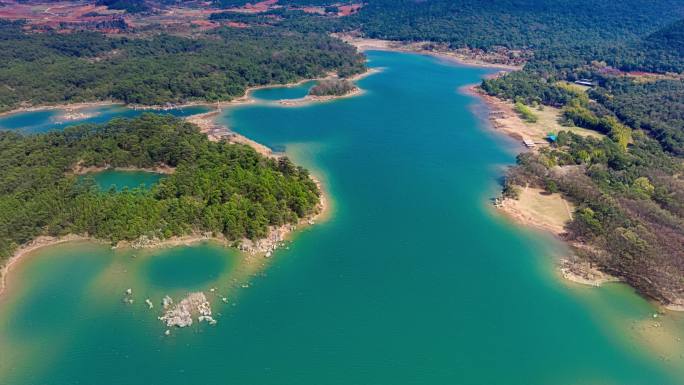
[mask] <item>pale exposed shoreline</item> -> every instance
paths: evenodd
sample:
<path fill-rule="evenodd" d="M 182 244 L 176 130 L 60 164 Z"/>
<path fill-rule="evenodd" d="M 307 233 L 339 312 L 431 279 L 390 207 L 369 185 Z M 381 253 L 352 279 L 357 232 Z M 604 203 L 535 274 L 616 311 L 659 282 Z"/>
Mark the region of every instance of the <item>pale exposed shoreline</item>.
<path fill-rule="evenodd" d="M 546 207 L 538 207 L 534 211 L 532 204 L 509 198 L 501 198 L 495 206 L 497 213 L 504 216 L 516 224 L 552 234 L 556 238 L 561 240 L 565 232 L 564 226 L 567 221 L 572 219 L 572 213 L 571 204 L 559 194 L 548 194 L 548 198 L 539 196 L 539 200 L 549 201 L 555 196 L 556 206 L 562 205 L 567 213 L 567 217 L 546 215 L 550 210 Z M 495 97 L 487 95 L 480 91 L 477 84 L 461 87 L 460 92 L 478 98 L 486 105 L 490 115 L 484 119 L 491 130 L 501 135 L 505 135 L 517 141 L 531 136 L 523 121 L 515 114 L 510 106 L 504 101 Z M 590 264 L 567 258 L 561 258 L 558 262 L 557 270 L 560 276 L 569 281 L 590 286 L 598 287 L 607 282 L 619 281 L 619 279 L 602 272 Z M 540 194 L 541 190 L 524 187 L 521 192 L 522 198 L 531 194 Z M 506 116 L 491 116 L 491 111 L 502 111 Z"/>
<path fill-rule="evenodd" d="M 96 173 L 110 170 L 131 172 L 138 171 L 169 175 L 167 174 L 172 174 L 176 169 L 162 164 L 154 167 L 139 168 L 135 167 L 113 167 L 108 165 L 102 166 L 91 166 L 85 167 L 78 163 L 73 170 L 74 175 L 84 175 L 92 173 Z"/>
<path fill-rule="evenodd" d="M 485 119 L 492 131 L 505 135 L 516 140 L 520 140 L 525 137 L 533 137 L 534 133 L 528 130 L 520 118 L 513 112 L 511 107 L 504 101 L 495 97 L 487 95 L 477 89 L 477 85 L 461 87 L 461 92 L 478 98 L 486 105 L 489 111 L 504 111 L 506 117 L 494 117 L 490 116 Z M 550 233 L 563 242 L 564 226 L 555 221 L 545 220 L 544 215 L 539 215 L 518 201 L 508 198 L 503 198 L 497 206 L 496 211 L 519 225 Z M 566 280 L 583 285 L 598 287 L 605 283 L 622 281 L 619 278 L 603 272 L 596 266 L 584 261 L 580 261 L 573 258 L 560 258 L 557 269 L 559 276 Z M 657 306 L 672 311 L 684 312 L 684 303 L 672 303 L 668 304 L 653 302 Z M 562 201 L 570 212 L 570 203 L 561 197 Z M 573 243 L 574 247 L 589 247 L 586 245 Z M 528 149 L 525 151 L 537 151 L 534 149 Z"/>
<path fill-rule="evenodd" d="M 347 34 L 332 34 L 336 37 L 355 47 L 360 51 L 378 50 L 383 51 L 392 51 L 408 53 L 414 53 L 427 55 L 455 62 L 462 65 L 485 68 L 491 68 L 500 69 L 508 71 L 520 70 L 523 66 L 499 63 L 495 63 L 479 60 L 471 59 L 463 55 L 460 55 L 452 51 L 437 51 L 421 49 L 416 46 L 419 42 L 409 43 L 398 41 L 365 38 L 352 36 Z"/>
<path fill-rule="evenodd" d="M 548 196 L 541 196 L 541 190 L 524 187 L 520 195 L 539 194 L 538 201 L 563 207 L 558 211 L 568 213 L 565 217 L 561 214 L 549 215 L 549 208 L 541 205 L 535 211 L 533 203 L 507 198 L 500 199 L 496 207 L 497 212 L 519 225 L 550 233 L 561 241 L 565 232 L 564 227 L 565 223 L 572 219 L 572 205 L 559 194 L 548 194 Z M 497 111 L 506 110 L 507 117 L 493 119 L 490 115 L 486 120 L 493 131 L 519 141 L 526 137 L 531 136 L 521 119 L 514 113 L 504 101 L 477 91 L 477 85 L 471 85 L 461 88 L 461 92 L 478 98 L 491 110 Z M 598 287 L 607 282 L 617 282 L 618 278 L 604 273 L 595 267 L 587 263 L 568 258 L 563 258 L 558 261 L 557 270 L 560 276 L 566 280 L 584 285 Z"/>

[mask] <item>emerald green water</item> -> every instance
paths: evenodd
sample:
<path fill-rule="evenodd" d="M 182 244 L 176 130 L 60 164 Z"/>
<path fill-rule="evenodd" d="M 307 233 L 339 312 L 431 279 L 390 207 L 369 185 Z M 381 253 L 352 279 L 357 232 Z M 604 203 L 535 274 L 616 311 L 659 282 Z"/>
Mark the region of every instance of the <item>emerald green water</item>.
<path fill-rule="evenodd" d="M 513 385 L 582 384 L 664 385 L 684 383 L 684 362 L 677 337 L 666 333 L 661 347 L 646 344 L 653 307 L 620 284 L 591 289 L 562 282 L 554 275 L 554 257 L 564 251 L 552 239 L 515 227 L 492 212 L 486 199 L 495 193 L 502 166 L 515 161 L 513 144 L 488 132 L 474 112 L 482 108 L 475 99 L 458 93 L 458 87 L 478 81 L 487 71 L 447 64 L 425 56 L 371 51 L 370 64 L 386 70 L 362 80 L 363 96 L 303 107 L 248 105 L 234 109 L 221 118 L 241 133 L 270 146 L 284 148 L 295 161 L 312 169 L 324 182 L 333 204 L 330 218 L 300 232 L 291 243 L 257 269 L 233 251 L 210 244 L 154 251 L 113 251 L 104 245 L 66 244 L 39 251 L 17 267 L 10 277 L 10 289 L 0 302 L 0 383 L 11 385 L 42 384 L 253 384 L 257 385 L 354 384 L 509 384 Z M 157 316 L 161 296 L 181 294 L 201 289 L 211 297 L 218 325 L 194 325 L 166 336 Z M 662 315 L 663 328 L 680 336 L 684 333 L 684 322 L 678 314 Z M 120 299 L 127 288 L 132 288 L 136 302 L 125 305 Z M 152 298 L 156 308 L 148 310 L 143 299 Z M 228 297 L 226 305 L 218 297 Z"/>
<path fill-rule="evenodd" d="M 84 177 L 92 177 L 93 179 L 100 189 L 104 190 L 108 190 L 111 188 L 118 190 L 140 188 L 148 189 L 149 188 L 160 180 L 164 176 L 161 174 L 152 172 L 138 171 L 108 170 L 92 173 L 84 175 Z"/>

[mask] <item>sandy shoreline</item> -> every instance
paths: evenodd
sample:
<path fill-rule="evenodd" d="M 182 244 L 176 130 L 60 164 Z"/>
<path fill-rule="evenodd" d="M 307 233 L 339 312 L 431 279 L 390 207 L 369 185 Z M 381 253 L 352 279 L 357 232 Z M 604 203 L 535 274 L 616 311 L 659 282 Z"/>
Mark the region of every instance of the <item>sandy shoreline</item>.
<path fill-rule="evenodd" d="M 563 242 L 568 243 L 563 238 L 565 231 L 564 226 L 567 221 L 571 220 L 575 206 L 558 194 L 541 194 L 542 189 L 530 189 L 523 187 L 523 196 L 528 190 L 532 190 L 540 196 L 535 205 L 520 199 L 516 200 L 509 198 L 500 199 L 496 205 L 496 211 L 519 225 L 550 233 Z M 549 145 L 539 137 L 547 130 L 539 132 L 531 125 L 525 123 L 513 110 L 511 103 L 481 92 L 475 84 L 459 89 L 463 93 L 476 97 L 482 101 L 487 108 L 489 115 L 485 120 L 492 131 L 505 135 L 517 141 L 532 138 L 537 146 L 533 149 L 522 149 L 526 151 L 534 151 L 538 148 Z M 584 285 L 599 287 L 606 282 L 620 282 L 619 278 L 603 272 L 597 267 L 588 262 L 578 260 L 574 258 L 560 258 L 557 269 L 559 276 L 568 281 Z M 568 215 L 562 221 L 559 214 L 554 218 L 549 216 L 549 212 L 554 210 L 548 206 L 539 203 L 544 201 L 548 204 L 553 196 L 557 196 L 556 203 L 556 211 L 566 211 Z M 684 301 L 680 303 L 672 303 L 668 304 L 656 302 L 656 306 L 672 311 L 684 312 Z M 589 246 L 572 242 L 570 245 L 579 248 Z M 593 135 L 592 133 L 576 132 L 581 135 Z M 563 127 L 567 130 L 574 129 Z"/>
<path fill-rule="evenodd" d="M 2 296 L 7 286 L 7 278 L 12 269 L 20 262 L 26 259 L 27 256 L 40 249 L 47 247 L 69 242 L 84 241 L 90 241 L 99 242 L 91 238 L 73 234 L 70 234 L 62 237 L 42 236 L 38 237 L 28 243 L 21 246 L 17 249 L 13 255 L 9 258 L 0 271 L 0 296 Z"/>
<path fill-rule="evenodd" d="M 497 213 L 504 216 L 516 224 L 550 233 L 555 237 L 564 242 L 565 224 L 573 218 L 574 206 L 559 194 L 549 194 L 538 188 L 522 187 L 519 199 L 505 198 L 499 198 L 495 206 Z M 463 87 L 459 90 L 463 93 L 476 97 L 487 106 L 488 116 L 484 119 L 491 130 L 501 135 L 505 135 L 517 141 L 529 138 L 533 138 L 541 146 L 548 145 L 539 138 L 530 126 L 525 124 L 513 110 L 511 105 L 505 101 L 481 92 L 476 84 Z M 561 258 L 558 262 L 557 271 L 562 278 L 569 281 L 589 286 L 600 287 L 603 283 L 620 281 L 618 278 L 602 272 L 596 267 L 589 263 L 570 258 Z M 535 151 L 535 149 L 522 149 L 526 151 Z"/>

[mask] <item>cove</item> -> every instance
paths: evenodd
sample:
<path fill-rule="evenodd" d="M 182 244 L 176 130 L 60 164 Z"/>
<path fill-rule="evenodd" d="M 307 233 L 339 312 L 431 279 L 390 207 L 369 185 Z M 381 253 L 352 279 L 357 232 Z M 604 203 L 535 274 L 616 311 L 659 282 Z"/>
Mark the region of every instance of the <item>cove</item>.
<path fill-rule="evenodd" d="M 48 109 L 13 113 L 8 115 L 0 116 L 0 130 L 17 130 L 27 133 L 40 133 L 55 130 L 60 130 L 73 125 L 88 123 L 104 123 L 116 117 L 126 117 L 130 118 L 138 116 L 146 112 L 169 114 L 180 117 L 188 116 L 202 113 L 210 111 L 210 107 L 206 106 L 198 106 L 184 107 L 162 110 L 152 110 L 136 109 L 121 105 L 106 105 L 81 109 L 76 112 L 83 114 L 72 117 L 74 119 L 64 119 L 65 109 Z"/>
<path fill-rule="evenodd" d="M 308 94 L 309 90 L 315 83 L 315 81 L 308 81 L 296 86 L 290 87 L 267 87 L 255 90 L 250 92 L 250 96 L 258 101 L 273 101 L 303 98 Z"/>
<path fill-rule="evenodd" d="M 359 82 L 365 93 L 357 97 L 299 107 L 250 104 L 231 109 L 218 118 L 240 133 L 273 148 L 283 148 L 292 159 L 320 176 L 332 200 L 331 218 L 301 231 L 287 248 L 280 249 L 256 275 L 231 258 L 239 258 L 234 251 L 206 243 L 180 249 L 181 258 L 174 257 L 175 249 L 139 252 L 110 250 L 106 245 L 66 244 L 41 251 L 18 266 L 11 278 L 11 289 L 0 303 L 0 383 L 12 385 L 93 383 L 104 384 L 378 384 L 496 384 L 529 385 L 566 384 L 683 384 L 684 365 L 675 345 L 665 358 L 632 333 L 631 325 L 651 322 L 655 308 L 621 284 L 589 289 L 560 281 L 554 274 L 554 257 L 565 250 L 551 238 L 514 226 L 491 211 L 487 199 L 497 191 L 502 166 L 514 162 L 516 148 L 507 140 L 490 133 L 474 111 L 481 107 L 476 99 L 459 93 L 459 87 L 477 82 L 490 71 L 459 66 L 426 56 L 385 52 L 369 52 L 370 65 L 384 70 Z M 214 287 L 229 298 L 228 304 L 212 299 L 219 325 L 196 325 L 164 337 L 162 325 L 140 299 L 150 297 L 156 305 L 164 292 L 208 291 Z M 684 331 L 680 315 L 662 315 L 676 333 Z M 122 304 L 121 293 L 132 287 L 137 302 Z M 198 268 L 187 268 L 188 258 L 197 258 Z M 228 258 L 223 264 L 215 256 Z"/>

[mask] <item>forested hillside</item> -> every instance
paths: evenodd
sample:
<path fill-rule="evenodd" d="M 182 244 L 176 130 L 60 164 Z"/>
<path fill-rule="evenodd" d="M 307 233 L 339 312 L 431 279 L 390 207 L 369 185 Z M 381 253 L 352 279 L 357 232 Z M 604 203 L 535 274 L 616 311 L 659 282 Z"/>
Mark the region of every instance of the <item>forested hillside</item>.
<path fill-rule="evenodd" d="M 20 23 L 0 21 L 0 92 L 0 111 L 13 109 L 19 106 L 112 99 L 130 103 L 150 104 L 177 103 L 195 100 L 219 101 L 242 95 L 247 87 L 293 81 L 321 76 L 330 71 L 336 71 L 344 76 L 362 71 L 364 67 L 363 59 L 354 48 L 323 34 L 308 34 L 291 32 L 273 28 L 221 29 L 196 38 L 160 35 L 149 38 L 114 38 L 91 32 L 79 32 L 68 34 L 46 33 L 23 33 Z"/>
<path fill-rule="evenodd" d="M 449 43 L 456 47 L 490 48 L 494 46 L 503 46 L 511 48 L 537 48 L 546 46 L 603 44 L 609 41 L 620 41 L 640 38 L 671 22 L 684 17 L 684 3 L 674 0 L 660 0 L 649 2 L 647 7 L 639 0 L 609 2 L 594 0 L 572 0 L 564 1 L 542 0 L 431 0 L 422 1 L 408 0 L 368 0 L 357 15 L 329 20 L 329 28 L 340 30 L 360 29 L 367 37 L 395 40 L 425 40 Z M 333 1 L 291 0 L 280 0 L 278 4 L 312 4 L 316 5 L 337 4 Z M 308 16 L 312 23 L 316 22 L 316 16 Z"/>
<path fill-rule="evenodd" d="M 256 239 L 266 236 L 268 226 L 295 223 L 301 218 L 313 213 L 319 201 L 318 189 L 305 170 L 294 166 L 286 157 L 278 161 L 266 158 L 244 145 L 211 142 L 193 125 L 171 117 L 148 114 L 135 120 L 117 119 L 105 125 L 84 125 L 46 134 L 25 136 L 11 132 L 0 132 L 0 260 L 6 259 L 16 247 L 40 235 L 88 234 L 97 238 L 114 242 L 135 239 L 141 236 L 164 238 L 200 231 L 221 234 L 232 240 L 244 238 Z M 72 170 L 77 163 L 82 166 L 153 167 L 161 164 L 176 168 L 175 172 L 165 177 L 150 190 L 100 191 L 91 179 L 73 175 Z"/>
<path fill-rule="evenodd" d="M 681 301 L 684 296 L 684 182 L 682 178 L 684 169 L 684 77 L 680 74 L 662 74 L 666 71 L 684 72 L 683 53 L 676 48 L 683 43 L 681 31 L 683 23 L 677 22 L 620 47 L 580 52 L 569 47 L 537 52 L 523 70 L 483 82 L 482 89 L 491 95 L 532 105 L 543 104 L 561 107 L 565 122 L 607 134 L 604 140 L 584 138 L 562 132 L 558 134 L 558 141 L 537 153 L 522 154 L 518 159 L 518 165 L 507 174 L 505 193 L 515 198 L 518 187 L 529 184 L 544 188 L 551 192 L 560 191 L 578 205 L 573 221 L 567 226 L 567 239 L 574 245 L 579 256 L 596 264 L 603 270 L 621 277 L 644 294 L 666 303 Z M 564 85 L 561 81 L 573 81 L 580 78 L 592 81 L 596 85 L 585 93 Z M 631 70 L 660 72 L 661 73 L 626 73 Z"/>

